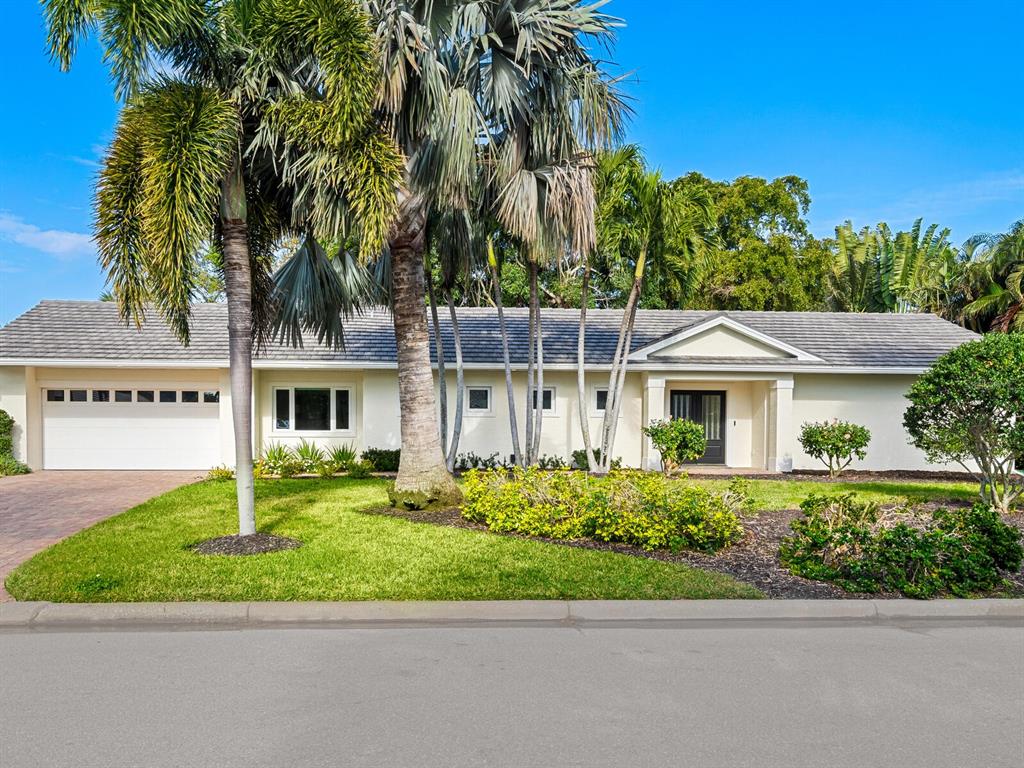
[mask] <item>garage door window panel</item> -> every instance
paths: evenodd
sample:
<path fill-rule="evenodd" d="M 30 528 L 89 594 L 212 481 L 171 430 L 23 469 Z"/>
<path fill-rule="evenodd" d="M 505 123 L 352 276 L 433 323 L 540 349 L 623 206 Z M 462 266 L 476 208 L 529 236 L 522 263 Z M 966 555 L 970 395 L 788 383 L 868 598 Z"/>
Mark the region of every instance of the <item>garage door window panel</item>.
<path fill-rule="evenodd" d="M 106 403 L 110 402 L 110 390 L 92 390 L 92 401 L 96 403 Z"/>
<path fill-rule="evenodd" d="M 64 390 L 48 389 L 46 395 L 47 402 L 65 402 L 65 394 Z"/>
<path fill-rule="evenodd" d="M 194 404 L 199 402 L 199 391 L 182 391 L 181 396 L 181 402 L 183 403 Z"/>
<path fill-rule="evenodd" d="M 123 403 L 127 403 L 132 401 L 132 390 L 115 390 L 115 402 Z"/>

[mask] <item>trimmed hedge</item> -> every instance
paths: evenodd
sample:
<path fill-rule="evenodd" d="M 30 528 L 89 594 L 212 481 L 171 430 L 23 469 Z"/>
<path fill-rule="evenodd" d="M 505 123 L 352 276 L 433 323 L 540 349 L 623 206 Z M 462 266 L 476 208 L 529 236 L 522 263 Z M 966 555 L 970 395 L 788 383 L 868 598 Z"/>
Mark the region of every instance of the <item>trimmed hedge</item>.
<path fill-rule="evenodd" d="M 367 448 L 362 453 L 361 458 L 371 463 L 376 471 L 385 472 L 398 472 L 400 461 L 400 449 Z"/>
<path fill-rule="evenodd" d="M 737 514 L 742 499 L 734 492 L 723 494 L 683 481 L 672 481 L 659 474 L 627 470 L 612 471 L 607 477 L 596 478 L 579 471 L 546 472 L 532 467 L 527 469 L 470 471 L 465 475 L 463 516 L 499 532 L 515 532 L 555 539 L 590 539 L 631 544 L 650 550 L 659 549 L 713 551 L 739 541 L 744 533 Z"/>

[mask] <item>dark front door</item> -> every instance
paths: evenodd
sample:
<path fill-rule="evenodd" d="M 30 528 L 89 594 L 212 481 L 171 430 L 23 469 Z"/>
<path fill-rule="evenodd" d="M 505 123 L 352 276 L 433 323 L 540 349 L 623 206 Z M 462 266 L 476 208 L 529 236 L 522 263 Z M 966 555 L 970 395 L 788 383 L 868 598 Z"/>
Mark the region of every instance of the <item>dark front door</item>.
<path fill-rule="evenodd" d="M 696 463 L 723 464 L 725 453 L 725 391 L 696 391 L 671 390 L 670 411 L 672 418 L 682 418 L 701 424 L 704 428 L 707 445 L 706 452 Z"/>

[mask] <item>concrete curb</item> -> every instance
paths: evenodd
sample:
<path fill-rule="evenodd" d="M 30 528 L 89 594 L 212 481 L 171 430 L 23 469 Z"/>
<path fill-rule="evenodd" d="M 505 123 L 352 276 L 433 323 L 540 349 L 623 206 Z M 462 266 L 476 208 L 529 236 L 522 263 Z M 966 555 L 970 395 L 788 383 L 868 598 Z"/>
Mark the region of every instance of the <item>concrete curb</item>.
<path fill-rule="evenodd" d="M 353 602 L 148 603 L 68 604 L 41 602 L 0 602 L 0 629 L 31 630 L 145 628 L 207 629 L 212 628 L 448 626 L 674 626 L 811 625 L 912 623 L 921 622 L 944 624 L 975 623 L 1024 626 L 1024 600 L 976 600 L 778 600 L 605 601 Z"/>

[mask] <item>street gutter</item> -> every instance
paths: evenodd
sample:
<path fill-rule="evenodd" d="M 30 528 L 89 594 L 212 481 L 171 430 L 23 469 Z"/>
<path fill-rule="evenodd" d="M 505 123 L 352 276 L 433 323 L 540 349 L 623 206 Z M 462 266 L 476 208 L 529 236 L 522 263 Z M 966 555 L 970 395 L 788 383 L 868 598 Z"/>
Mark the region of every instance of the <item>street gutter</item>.
<path fill-rule="evenodd" d="M 951 625 L 994 625 L 1024 627 L 1024 599 L 983 599 L 979 600 L 717 600 L 665 601 L 589 601 L 311 602 L 52 603 L 48 602 L 0 602 L 0 631 L 68 631 L 133 629 L 186 630 L 295 628 L 480 627 L 548 627 L 603 628 L 618 627 L 693 628 L 794 627 L 852 625 L 934 626 Z"/>

